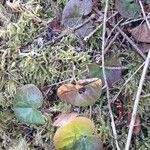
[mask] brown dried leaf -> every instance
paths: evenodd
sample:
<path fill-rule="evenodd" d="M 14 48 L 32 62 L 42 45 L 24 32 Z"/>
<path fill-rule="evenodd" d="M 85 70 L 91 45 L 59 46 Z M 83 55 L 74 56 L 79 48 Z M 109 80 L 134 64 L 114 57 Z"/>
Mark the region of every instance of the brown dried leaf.
<path fill-rule="evenodd" d="M 149 43 L 150 43 L 150 30 L 147 25 L 146 22 L 145 23 L 138 26 L 130 30 L 130 32 L 135 39 L 140 42 Z"/>
<path fill-rule="evenodd" d="M 58 97 L 63 101 L 65 101 L 72 104 L 72 105 L 79 106 L 87 106 L 92 105 L 97 101 L 101 94 L 102 88 L 102 83 L 101 79 L 96 78 L 92 79 L 81 80 L 74 85 L 75 84 L 64 84 L 58 88 L 57 93 Z"/>
<path fill-rule="evenodd" d="M 78 113 L 72 112 L 70 113 L 62 113 L 56 117 L 54 119 L 53 126 L 61 127 L 67 124 L 71 121 L 75 119 L 78 115 Z"/>
<path fill-rule="evenodd" d="M 134 126 L 133 133 L 135 135 L 139 135 L 141 130 L 141 121 L 139 115 L 137 115 Z M 130 125 L 131 119 L 132 114 L 130 113 L 128 113 L 127 127 Z"/>

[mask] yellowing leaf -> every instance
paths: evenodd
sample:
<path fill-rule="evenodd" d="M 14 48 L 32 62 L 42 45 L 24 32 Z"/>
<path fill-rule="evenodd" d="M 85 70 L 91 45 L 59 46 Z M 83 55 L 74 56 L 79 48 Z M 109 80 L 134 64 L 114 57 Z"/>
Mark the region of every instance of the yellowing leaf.
<path fill-rule="evenodd" d="M 66 147 L 68 148 L 69 146 L 69 148 L 73 147 L 74 143 L 84 136 L 89 136 L 93 134 L 94 132 L 94 124 L 90 119 L 83 117 L 78 117 L 76 118 L 68 124 L 64 126 L 59 128 L 56 132 L 54 136 L 54 144 L 57 150 L 62 149 L 62 150 Z"/>
<path fill-rule="evenodd" d="M 81 80 L 76 83 L 76 85 L 72 84 L 65 84 L 59 87 L 57 91 L 57 94 L 59 98 L 63 101 L 65 101 L 72 104 L 72 105 L 79 106 L 86 106 L 93 105 L 99 98 L 101 94 L 102 88 L 102 83 L 101 79 L 96 78 L 92 78 L 92 79 Z"/>

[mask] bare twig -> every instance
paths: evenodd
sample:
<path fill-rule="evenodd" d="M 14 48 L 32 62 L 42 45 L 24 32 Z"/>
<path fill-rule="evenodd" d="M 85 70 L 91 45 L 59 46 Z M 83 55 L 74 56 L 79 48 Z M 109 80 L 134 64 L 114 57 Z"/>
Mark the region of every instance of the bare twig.
<path fill-rule="evenodd" d="M 141 18 L 133 19 L 125 22 L 120 25 L 122 26 L 127 25 L 127 24 L 138 21 L 146 19 L 150 19 L 150 16 L 145 16 L 147 17 L 142 18 L 144 17 Z"/>
<path fill-rule="evenodd" d="M 147 18 L 146 17 L 146 16 L 143 5 L 141 1 L 142 0 L 139 0 L 139 1 L 143 15 L 143 16 L 146 21 L 148 27 L 150 30 L 150 24 Z"/>
<path fill-rule="evenodd" d="M 111 120 L 111 124 L 112 128 L 115 141 L 117 150 L 120 150 L 119 145 L 117 139 L 117 135 L 114 119 L 112 109 L 111 110 L 110 95 L 109 88 L 106 75 L 105 68 L 105 57 L 104 59 L 105 51 L 105 41 L 106 27 L 107 17 L 108 5 L 108 1 L 110 0 L 106 0 L 105 5 L 104 18 L 103 23 L 103 27 L 102 42 L 102 67 L 104 79 L 106 87 L 107 94 L 108 104 L 109 111 Z"/>
<path fill-rule="evenodd" d="M 142 90 L 145 79 L 145 78 L 147 71 L 150 61 L 150 49 L 148 55 L 149 56 L 147 56 L 143 70 L 139 84 L 137 92 L 135 99 L 133 110 L 130 124 L 129 129 L 127 140 L 125 150 L 129 150 L 130 145 L 133 131 L 134 126 L 136 118 L 138 106 L 140 99 L 140 97 Z"/>
<path fill-rule="evenodd" d="M 146 57 L 143 53 L 131 39 L 118 27 L 116 27 L 116 28 L 125 39 L 130 43 L 140 56 L 141 56 L 145 61 Z"/>
<path fill-rule="evenodd" d="M 140 66 L 132 75 L 131 75 L 121 87 L 119 91 L 113 98 L 111 102 L 114 103 L 120 94 L 123 89 L 125 85 L 127 85 L 128 82 L 137 74 L 140 69 L 144 66 L 145 62 L 141 65 Z"/>
<path fill-rule="evenodd" d="M 92 32 L 87 36 L 84 38 L 84 41 L 86 41 L 90 39 L 102 26 L 104 24 L 101 24 L 98 26 L 97 27 L 94 31 L 93 29 L 93 32 Z M 117 12 L 115 13 L 108 18 L 107 17 L 106 23 L 108 21 L 117 14 L 119 13 Z"/>
<path fill-rule="evenodd" d="M 119 33 L 118 31 L 109 43 L 105 49 L 105 55 L 109 49 L 116 39 L 118 37 Z"/>

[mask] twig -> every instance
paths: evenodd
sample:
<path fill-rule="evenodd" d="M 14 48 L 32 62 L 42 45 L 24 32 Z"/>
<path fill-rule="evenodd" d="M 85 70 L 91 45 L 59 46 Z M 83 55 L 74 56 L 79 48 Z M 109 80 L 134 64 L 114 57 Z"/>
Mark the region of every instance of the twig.
<path fill-rule="evenodd" d="M 137 74 L 140 69 L 144 66 L 145 62 L 130 76 L 122 86 L 119 91 L 114 97 L 111 102 L 114 103 L 120 94 L 123 89 L 125 85 L 127 85 L 128 82 Z"/>
<path fill-rule="evenodd" d="M 146 57 L 143 53 L 131 39 L 118 27 L 115 28 L 121 33 L 119 34 L 123 34 L 122 35 L 133 47 L 141 57 L 142 57 L 145 61 Z M 113 24 L 113 26 L 114 26 L 114 25 Z"/>
<path fill-rule="evenodd" d="M 105 55 L 109 49 L 116 39 L 118 37 L 119 33 L 118 31 L 109 43 L 105 49 Z"/>
<path fill-rule="evenodd" d="M 147 18 L 146 17 L 146 16 L 143 5 L 141 1 L 142 0 L 139 0 L 139 1 L 143 15 L 143 16 L 146 21 L 148 27 L 150 30 L 150 24 Z"/>
<path fill-rule="evenodd" d="M 135 99 L 133 110 L 130 124 L 129 129 L 127 140 L 125 150 L 129 150 L 130 145 L 133 131 L 134 126 L 136 118 L 137 111 L 139 102 L 140 101 L 140 97 L 142 90 L 145 79 L 145 78 L 147 71 L 150 61 L 150 49 L 148 55 L 149 56 L 147 56 L 143 70 L 139 84 L 137 92 Z"/>
<path fill-rule="evenodd" d="M 135 19 L 128 21 L 127 21 L 121 24 L 121 26 L 127 25 L 127 24 L 138 21 L 146 19 L 150 19 L 150 16 L 145 16 L 147 17 L 142 18 L 144 17 Z"/>
<path fill-rule="evenodd" d="M 105 5 L 104 18 L 103 23 L 103 27 L 102 42 L 102 67 L 104 79 L 106 87 L 107 94 L 108 104 L 109 111 L 111 120 L 111 124 L 112 128 L 115 141 L 117 150 L 120 150 L 119 145 L 117 139 L 117 133 L 114 120 L 112 109 L 111 110 L 110 95 L 109 88 L 106 75 L 105 68 L 105 57 L 104 59 L 105 51 L 105 41 L 106 27 L 107 17 L 108 5 L 108 1 L 110 0 L 106 0 Z"/>
<path fill-rule="evenodd" d="M 51 41 L 50 41 L 46 43 L 45 42 L 45 46 L 48 46 L 50 44 L 54 44 L 59 40 L 65 36 L 77 30 L 86 24 L 92 20 L 90 19 L 92 19 L 96 16 L 92 14 L 89 18 L 82 23 L 72 28 L 68 28 L 63 31 L 60 35 Z"/>
<path fill-rule="evenodd" d="M 94 34 L 101 28 L 103 24 L 101 24 L 98 26 L 97 27 L 94 31 L 93 29 L 93 32 L 92 32 L 87 36 L 84 38 L 84 41 L 86 41 L 90 39 L 93 35 Z M 106 21 L 107 22 L 108 21 L 118 13 L 117 11 L 116 13 L 115 13 L 109 17 Z"/>

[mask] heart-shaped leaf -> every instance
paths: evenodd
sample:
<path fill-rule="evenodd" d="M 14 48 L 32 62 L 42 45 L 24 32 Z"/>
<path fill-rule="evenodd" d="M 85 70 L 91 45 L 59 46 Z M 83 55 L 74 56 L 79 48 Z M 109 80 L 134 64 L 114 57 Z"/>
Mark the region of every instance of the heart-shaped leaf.
<path fill-rule="evenodd" d="M 91 136 L 94 132 L 95 128 L 94 130 L 94 124 L 90 119 L 83 117 L 77 117 L 68 124 L 62 127 L 58 128 L 58 129 L 55 134 L 54 137 L 54 144 L 57 150 L 61 149 L 62 150 L 67 150 L 65 149 L 69 150 L 69 149 L 71 150 L 74 146 L 75 143 L 76 145 L 76 142 L 81 140 L 83 136 Z"/>
<path fill-rule="evenodd" d="M 102 83 L 101 79 L 96 78 L 92 78 L 92 79 L 81 80 L 76 83 L 75 85 L 73 84 L 64 84 L 58 88 L 57 93 L 58 97 L 63 101 L 65 101 L 72 104 L 72 105 L 79 106 L 86 106 L 93 105 L 99 98 L 101 94 L 102 88 Z"/>
<path fill-rule="evenodd" d="M 93 3 L 92 0 L 70 0 L 66 5 L 64 8 L 62 15 L 62 21 L 63 25 L 67 28 L 67 27 L 71 27 L 71 28 L 80 24 L 84 24 L 82 23 L 86 20 L 82 18 L 84 17 L 82 16 L 85 16 L 89 14 L 92 10 Z M 83 38 L 89 34 L 89 33 L 93 31 L 93 25 L 90 21 L 89 23 L 85 24 L 74 32 L 78 33 L 76 34 L 79 36 Z"/>
<path fill-rule="evenodd" d="M 116 5 L 115 3 L 116 7 L 116 8 L 119 12 L 124 18 L 129 18 L 138 17 L 141 12 L 141 10 L 139 5 L 136 1 L 135 3 L 135 0 L 116 0 Z"/>
<path fill-rule="evenodd" d="M 106 73 L 107 80 L 109 87 L 112 87 L 113 84 L 118 81 L 121 77 L 121 69 L 117 68 L 117 67 L 121 66 L 119 65 L 119 61 L 118 63 L 116 58 L 116 60 L 113 59 L 109 61 L 105 64 L 111 65 L 108 67 L 115 67 L 113 68 L 105 69 L 105 73 Z M 104 83 L 103 72 L 99 65 L 97 64 L 91 63 L 93 64 L 88 64 L 89 76 L 90 77 L 97 78 L 95 77 L 100 78 L 103 80 L 103 85 Z M 115 68 L 116 67 L 116 70 Z"/>
<path fill-rule="evenodd" d="M 14 108 L 14 111 L 16 116 L 19 120 L 27 123 L 30 123 L 33 124 L 31 123 L 36 124 L 44 124 L 45 122 L 45 121 L 43 117 L 41 112 L 34 108 Z"/>
<path fill-rule="evenodd" d="M 85 136 L 81 137 L 79 141 L 76 141 L 74 145 L 73 150 L 103 150 L 103 145 L 99 137 L 94 135 L 90 136 Z"/>
<path fill-rule="evenodd" d="M 14 101 L 14 112 L 17 118 L 21 121 L 26 122 L 24 123 L 35 124 L 44 124 L 45 122 L 44 118 L 41 112 L 37 110 L 42 105 L 43 101 L 43 97 L 41 92 L 35 85 L 31 84 L 27 84 L 18 89 L 15 96 Z"/>

